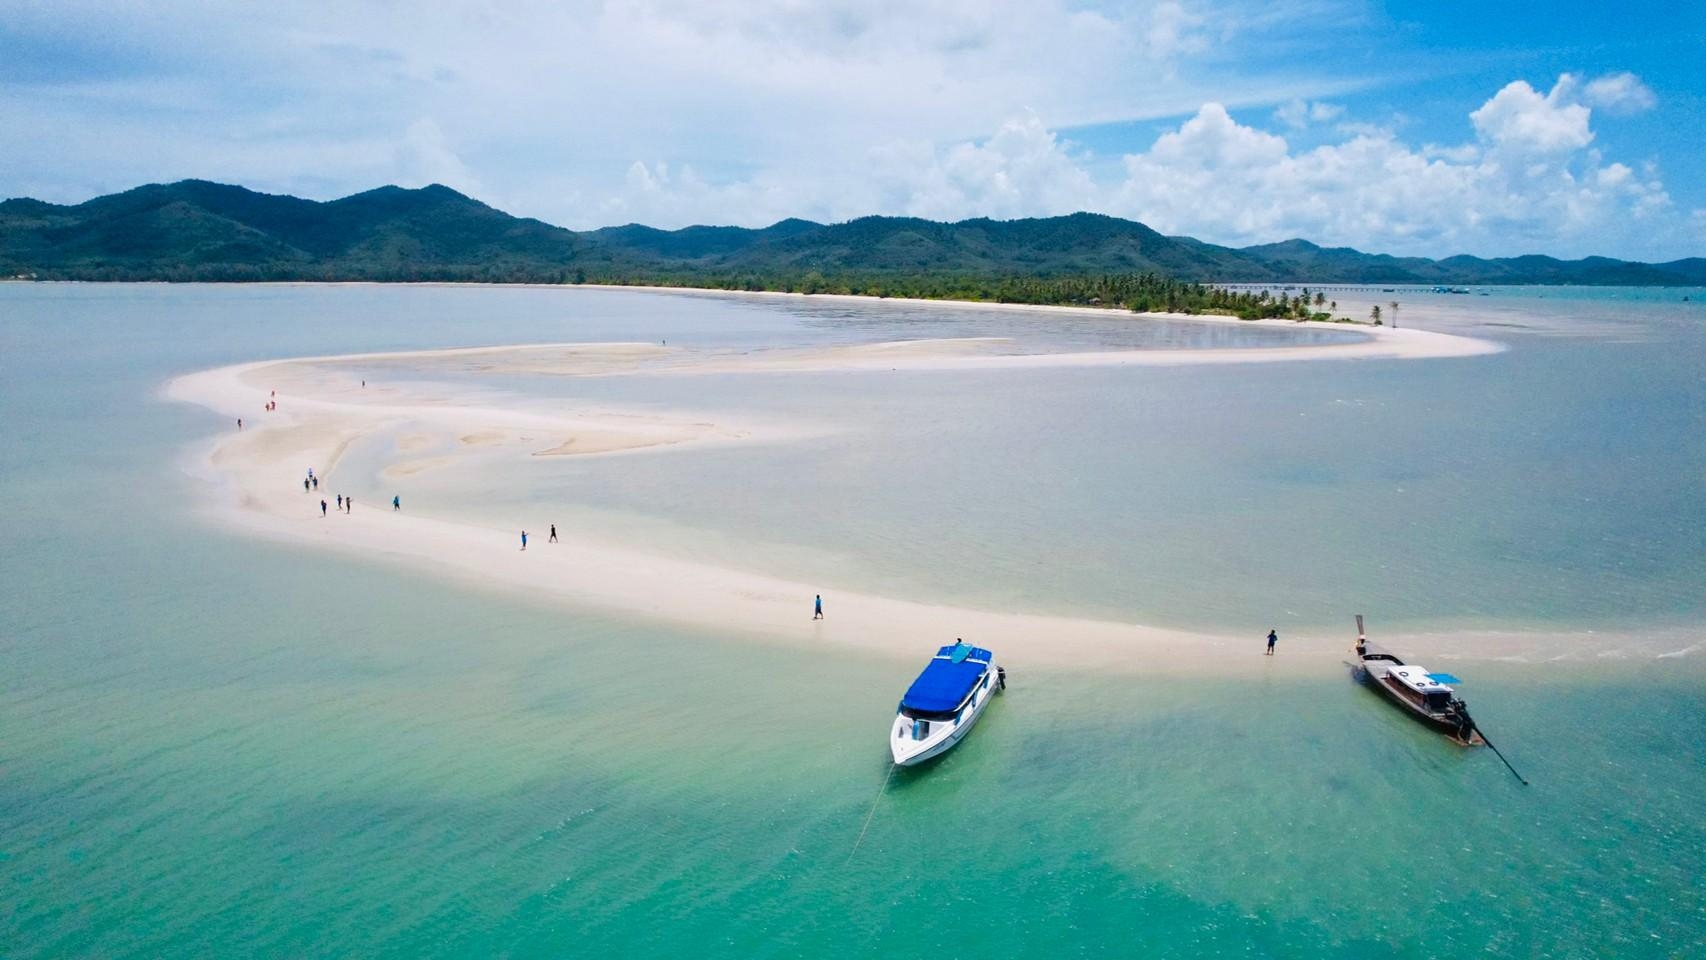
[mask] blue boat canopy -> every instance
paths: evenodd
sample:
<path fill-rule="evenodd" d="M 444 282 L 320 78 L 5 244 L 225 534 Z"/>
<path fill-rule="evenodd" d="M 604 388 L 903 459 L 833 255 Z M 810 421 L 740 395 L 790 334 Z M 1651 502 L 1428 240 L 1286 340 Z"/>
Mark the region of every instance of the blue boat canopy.
<path fill-rule="evenodd" d="M 959 707 L 987 671 L 992 658 L 990 651 L 965 644 L 952 644 L 941 647 L 907 691 L 901 702 L 902 708 L 913 713 L 950 713 Z"/>
<path fill-rule="evenodd" d="M 1428 677 L 1438 683 L 1445 684 L 1459 684 L 1463 682 L 1460 679 L 1448 673 L 1434 672 L 1428 674 Z"/>

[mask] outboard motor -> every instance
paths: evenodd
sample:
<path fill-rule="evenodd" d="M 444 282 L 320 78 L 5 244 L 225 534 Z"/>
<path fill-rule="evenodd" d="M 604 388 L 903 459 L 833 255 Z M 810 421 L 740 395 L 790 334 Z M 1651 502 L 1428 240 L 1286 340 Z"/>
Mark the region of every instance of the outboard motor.
<path fill-rule="evenodd" d="M 1460 699 L 1452 699 L 1449 704 L 1449 714 L 1456 723 L 1454 736 L 1464 744 L 1470 744 L 1475 730 L 1475 725 L 1467 710 L 1466 703 Z"/>
<path fill-rule="evenodd" d="M 998 675 L 998 689 L 1004 690 L 1006 686 L 1006 672 L 1004 667 L 999 666 L 997 667 Z"/>

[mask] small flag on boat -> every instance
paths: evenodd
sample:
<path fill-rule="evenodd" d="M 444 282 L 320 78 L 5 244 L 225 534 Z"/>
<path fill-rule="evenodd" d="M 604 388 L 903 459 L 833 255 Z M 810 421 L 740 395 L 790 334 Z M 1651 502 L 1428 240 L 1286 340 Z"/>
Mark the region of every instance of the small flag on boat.
<path fill-rule="evenodd" d="M 1427 677 L 1437 683 L 1446 684 L 1458 684 L 1463 682 L 1460 679 L 1448 673 L 1430 673 Z"/>

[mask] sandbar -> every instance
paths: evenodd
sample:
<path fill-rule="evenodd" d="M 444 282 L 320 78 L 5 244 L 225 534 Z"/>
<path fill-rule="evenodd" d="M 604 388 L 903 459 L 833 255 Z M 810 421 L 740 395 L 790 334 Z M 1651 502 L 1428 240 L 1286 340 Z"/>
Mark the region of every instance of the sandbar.
<path fill-rule="evenodd" d="M 1053 366 L 1157 365 L 1476 356 L 1501 349 L 1497 344 L 1428 331 L 1373 328 L 1360 342 L 1317 346 L 1022 354 L 1000 339 L 913 341 L 732 354 L 640 344 L 551 344 L 351 355 L 241 364 L 182 376 L 167 384 L 166 395 L 250 423 L 197 447 L 189 466 L 221 486 L 209 509 L 222 521 L 258 535 L 397 563 L 486 587 L 702 629 L 758 642 L 839 647 L 914 658 L 937 643 L 965 636 L 1029 667 L 1248 675 L 1314 672 L 1347 655 L 1349 636 L 1286 636 L 1281 658 L 1252 656 L 1266 627 L 1244 637 L 1123 622 L 916 602 L 709 564 L 671 554 L 668 545 L 619 544 L 565 529 L 562 543 L 547 543 L 545 528 L 533 529 L 525 552 L 517 529 L 500 529 L 378 502 L 358 504 L 347 514 L 321 516 L 320 499 L 333 500 L 340 462 L 353 445 L 388 436 L 391 459 L 380 475 L 398 477 L 450 465 L 467 456 L 512 458 L 512 464 L 543 458 L 666 454 L 668 450 L 704 444 L 788 443 L 835 427 L 822 424 L 752 421 L 701 411 L 668 412 L 519 405 L 418 380 L 421 371 L 467 370 L 597 376 L 789 371 L 992 370 Z M 1444 634 L 1413 639 L 1447 659 L 1527 658 L 1540 652 L 1530 636 Z M 390 363 L 418 378 L 363 387 L 355 371 Z M 318 491 L 303 492 L 304 465 L 313 465 L 322 482 Z M 824 594 L 828 619 L 811 620 L 811 601 Z M 276 396 L 277 412 L 256 413 Z"/>

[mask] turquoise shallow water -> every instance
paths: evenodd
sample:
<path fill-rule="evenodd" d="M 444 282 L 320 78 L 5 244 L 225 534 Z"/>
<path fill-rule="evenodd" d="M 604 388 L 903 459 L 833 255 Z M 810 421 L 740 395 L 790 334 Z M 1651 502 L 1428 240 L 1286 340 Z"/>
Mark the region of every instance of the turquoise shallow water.
<path fill-rule="evenodd" d="M 859 335 L 786 310 L 536 291 L 0 286 L 0 473 L 12 508 L 0 515 L 0 951 L 9 957 L 302 956 L 1163 956 L 1172 957 L 1695 956 L 1706 950 L 1703 670 L 1691 659 L 1583 665 L 1476 665 L 1466 688 L 1477 714 L 1534 785 L 1520 788 L 1486 751 L 1464 752 L 1413 726 L 1339 673 L 1258 681 L 1094 676 L 1014 665 L 1014 683 L 970 739 L 939 765 L 884 785 L 884 725 L 915 664 L 756 644 L 544 606 L 210 529 L 192 516 L 175 451 L 212 428 L 201 413 L 147 399 L 169 373 L 262 356 L 533 339 L 635 339 L 635 326 L 727 345 Z M 665 385 L 756 409 L 851 406 L 876 438 L 922 400 L 978 434 L 982 406 L 1014 407 L 1015 431 L 1059 432 L 1028 465 L 981 458 L 939 481 L 965 494 L 1029 468 L 1082 478 L 1075 493 L 1118 529 L 1194 503 L 1174 488 L 1198 483 L 1224 495 L 1228 464 L 1314 461 L 1306 453 L 1435 422 L 1411 407 L 1427 399 L 1452 429 L 1424 440 L 1454 471 L 1400 480 L 1446 499 L 1454 482 L 1475 493 L 1425 538 L 1396 522 L 1385 535 L 1454 552 L 1484 609 L 1410 600 L 1412 622 L 1481 617 L 1572 623 L 1631 618 L 1636 601 L 1579 598 L 1605 583 L 1660 602 L 1683 625 L 1700 612 L 1672 565 L 1698 571 L 1699 377 L 1694 330 L 1657 313 L 1634 343 L 1534 336 L 1488 362 L 1253 367 L 1232 377 L 1037 381 L 1031 411 L 970 379 L 909 384 L 876 398 L 856 382 L 786 378 L 763 391 L 704 378 Z M 751 522 L 767 549 L 857 577 L 976 598 L 983 575 L 1023 580 L 997 561 L 938 572 L 929 552 L 892 572 L 908 529 L 937 512 L 899 496 L 846 436 L 795 453 L 793 489 L 867 497 L 870 531 L 755 486 L 744 499 L 725 488 L 790 454 L 755 450 L 749 474 L 710 455 L 681 454 L 672 486 L 659 473 L 674 456 L 606 460 L 630 491 L 587 510 L 714 546 Z M 983 523 L 979 554 L 997 558 L 1040 537 L 1055 557 L 1075 538 L 1046 532 L 1079 508 L 1045 503 L 1017 516 L 971 507 L 942 539 Z M 1349 497 L 1393 482 L 1376 467 L 1338 466 L 1304 478 L 1278 467 L 1234 514 L 1260 518 L 1275 488 Z M 1332 392 L 1383 395 L 1381 419 L 1281 429 L 1293 400 L 1316 412 Z M 1607 491 L 1542 543 L 1489 559 L 1473 531 L 1528 542 L 1569 501 L 1551 485 Z M 883 456 L 916 467 L 946 443 L 964 457 L 981 445 L 944 425 L 888 441 Z M 1098 486 L 1139 455 L 1171 471 L 1149 481 L 1153 508 Z M 1113 589 L 1045 579 L 1018 599 L 1076 611 Z M 614 481 L 585 466 L 517 482 L 589 497 Z M 1549 606 L 1509 614 L 1510 580 L 1561 578 Z M 1168 602 L 1108 597 L 1118 609 L 1185 610 L 1189 570 L 1157 582 Z M 1568 564 L 1548 552 L 1632 522 L 1628 540 Z M 1094 412 L 1139 437 L 1123 445 L 1066 430 Z M 1203 556 L 1233 555 L 1247 537 L 1195 524 Z M 1488 494 L 1504 483 L 1539 485 L 1547 511 Z M 1218 386 L 1220 405 L 1175 437 L 1165 415 L 1199 408 Z M 1145 549 L 1165 552 L 1147 578 L 1192 556 L 1151 531 Z M 679 519 L 711 497 L 719 522 L 682 535 Z M 620 397 L 636 382 L 577 382 L 572 392 Z M 1130 567 L 1124 533 L 1086 544 Z M 1127 391 L 1134 398 L 1110 415 L 1094 396 Z M 1543 461 L 1571 475 L 1554 482 L 1523 468 Z M 1258 589 L 1271 562 L 1242 575 L 1238 591 Z M 828 530 L 852 539 L 834 552 L 815 547 Z M 796 510 L 816 525 L 791 542 Z M 1648 542 L 1672 560 L 1635 562 Z"/>

